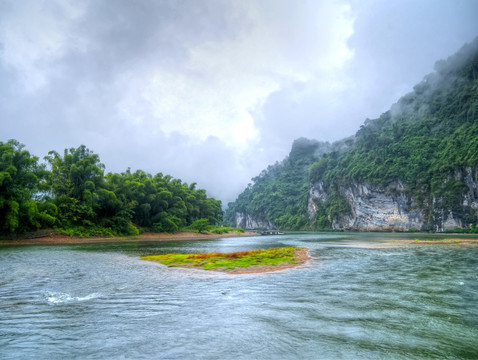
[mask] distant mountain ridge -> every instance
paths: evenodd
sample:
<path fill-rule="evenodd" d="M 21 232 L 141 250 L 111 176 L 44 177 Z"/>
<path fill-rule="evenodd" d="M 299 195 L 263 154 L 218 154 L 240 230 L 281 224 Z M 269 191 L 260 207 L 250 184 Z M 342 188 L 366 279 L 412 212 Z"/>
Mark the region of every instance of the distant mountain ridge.
<path fill-rule="evenodd" d="M 259 175 L 252 182 L 227 209 L 225 219 L 228 223 L 248 228 L 310 229 L 315 230 L 331 229 L 340 230 L 420 230 L 443 231 L 448 229 L 477 227 L 478 217 L 478 38 L 464 46 L 454 55 L 436 63 L 434 73 L 428 75 L 414 87 L 414 91 L 404 96 L 386 112 L 376 119 L 367 119 L 355 135 L 332 144 L 302 138 L 294 141 L 290 154 L 280 163 L 270 166 Z"/>

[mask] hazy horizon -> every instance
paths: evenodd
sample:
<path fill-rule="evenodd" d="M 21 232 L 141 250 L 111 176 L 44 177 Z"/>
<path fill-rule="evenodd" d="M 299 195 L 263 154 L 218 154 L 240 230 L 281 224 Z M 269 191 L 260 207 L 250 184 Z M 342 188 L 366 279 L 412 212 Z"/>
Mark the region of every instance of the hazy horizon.
<path fill-rule="evenodd" d="M 99 155 L 109 173 L 140 169 L 153 174 L 161 172 L 206 189 L 209 196 L 222 200 L 225 205 L 234 199 L 260 171 L 287 155 L 294 139 L 302 137 L 331 142 L 353 135 L 367 118 L 376 118 L 431 72 L 436 61 L 447 58 L 478 35 L 478 1 L 361 1 L 224 1 L 218 0 L 152 1 L 18 1 L 0 0 L 0 129 L 3 142 L 13 138 L 26 145 L 27 150 L 41 158 L 51 150 L 60 151 L 83 144 Z"/>

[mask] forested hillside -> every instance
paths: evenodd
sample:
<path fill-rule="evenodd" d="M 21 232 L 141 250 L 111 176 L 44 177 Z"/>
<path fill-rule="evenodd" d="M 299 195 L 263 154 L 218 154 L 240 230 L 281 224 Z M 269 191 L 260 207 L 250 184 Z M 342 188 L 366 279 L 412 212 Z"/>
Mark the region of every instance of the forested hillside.
<path fill-rule="evenodd" d="M 197 189 L 195 183 L 189 185 L 162 173 L 153 176 L 140 170 L 133 173 L 128 170 L 122 174 L 112 173 L 104 174 L 104 166 L 100 161 L 99 156 L 83 146 L 76 148 L 66 149 L 62 155 L 52 150 L 45 159 L 46 163 L 40 164 L 37 157 L 33 156 L 17 141 L 11 140 L 5 143 L 0 142 L 0 232 L 8 234 L 53 227 L 66 234 L 83 236 L 98 235 L 134 235 L 138 233 L 138 226 L 152 231 L 174 232 L 200 219 L 207 219 L 212 225 L 222 222 L 221 202 L 206 196 L 205 190 Z"/>
<path fill-rule="evenodd" d="M 249 186 L 228 209 L 226 217 L 229 221 L 237 220 L 237 214 L 246 214 L 250 217 L 263 219 L 280 228 L 287 229 L 334 229 L 359 226 L 362 209 L 358 208 L 357 196 L 363 202 L 368 202 L 362 191 L 356 190 L 365 183 L 366 192 L 375 191 L 402 205 L 397 205 L 396 216 L 419 217 L 414 220 L 423 230 L 438 229 L 451 218 L 456 226 L 468 227 L 478 222 L 476 178 L 478 169 L 478 38 L 450 58 L 436 63 L 435 72 L 425 77 L 423 81 L 414 87 L 414 91 L 400 99 L 390 110 L 373 120 L 367 119 L 350 143 L 350 147 L 345 151 L 332 150 L 317 157 L 312 152 L 299 157 L 290 156 L 278 167 L 268 169 Z M 294 197 L 275 197 L 273 184 L 295 189 Z M 283 175 L 299 166 L 306 167 L 310 163 L 308 179 L 303 172 L 294 179 Z M 267 199 L 261 208 L 257 206 L 257 199 Z M 280 221 L 294 217 L 300 221 Z"/>
<path fill-rule="evenodd" d="M 294 141 L 289 156 L 281 162 L 270 166 L 258 176 L 252 179 L 252 183 L 239 196 L 235 202 L 228 204 L 228 208 L 225 214 L 225 223 L 236 226 L 236 214 L 253 214 L 253 220 L 249 222 L 245 219 L 237 226 L 246 227 L 278 227 L 282 229 L 302 229 L 308 226 L 307 206 L 309 185 L 309 170 L 312 164 L 321 156 L 332 151 L 340 153 L 346 150 L 353 142 L 352 138 L 332 144 L 320 142 L 303 138 Z"/>

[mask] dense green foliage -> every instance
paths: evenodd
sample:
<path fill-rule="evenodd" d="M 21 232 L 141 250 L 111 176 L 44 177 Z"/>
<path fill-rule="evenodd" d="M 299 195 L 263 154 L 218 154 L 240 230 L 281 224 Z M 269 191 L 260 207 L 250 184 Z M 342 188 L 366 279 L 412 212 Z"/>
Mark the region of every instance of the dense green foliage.
<path fill-rule="evenodd" d="M 298 139 L 294 143 L 289 156 L 282 162 L 269 167 L 258 176 L 252 179 L 253 183 L 249 185 L 234 203 L 230 203 L 225 217 L 225 222 L 234 226 L 234 218 L 236 213 L 248 213 L 271 222 L 283 229 L 299 229 L 304 227 L 308 220 L 306 214 L 308 190 L 308 176 L 309 168 L 316 158 L 316 153 L 323 147 L 328 145 L 305 139 Z"/>
<path fill-rule="evenodd" d="M 84 146 L 81 146 L 77 149 L 72 148 L 64 151 L 64 155 L 60 156 L 57 152 L 51 151 L 46 158 L 51 167 L 49 178 L 50 189 L 53 201 L 58 208 L 57 225 L 63 228 L 82 227 L 88 228 L 94 226 L 97 215 L 95 210 L 98 205 L 98 192 L 104 185 L 104 180 L 103 175 L 104 165 L 100 163 L 98 155 L 94 154 Z"/>
<path fill-rule="evenodd" d="M 467 228 L 462 228 L 448 229 L 443 232 L 447 233 L 455 233 L 474 234 L 478 234 L 478 226 L 475 225 L 477 224 L 473 224 L 471 227 Z"/>
<path fill-rule="evenodd" d="M 159 173 L 153 176 L 140 170 L 133 173 L 128 170 L 122 174 L 112 173 L 104 174 L 104 166 L 97 155 L 83 145 L 77 148 L 66 149 L 62 155 L 52 150 L 45 159 L 49 166 L 48 171 L 45 164 L 39 165 L 37 157 L 33 157 L 15 140 L 0 144 L 0 232 L 11 233 L 48 227 L 55 227 L 58 231 L 71 236 L 89 236 L 136 235 L 140 232 L 137 227 L 159 232 L 175 232 L 199 219 L 203 219 L 209 224 L 219 224 L 222 220 L 221 202 L 206 196 L 205 190 L 197 189 L 195 183 L 189 185 L 168 175 Z"/>
<path fill-rule="evenodd" d="M 295 142 L 290 156 L 282 163 L 266 170 L 230 205 L 225 217 L 233 225 L 236 213 L 244 213 L 268 221 L 283 229 L 330 229 L 332 220 L 350 212 L 350 206 L 343 195 L 343 189 L 354 183 L 367 183 L 384 187 L 394 182 L 400 182 L 405 187 L 405 191 L 416 199 L 421 209 L 428 213 L 430 229 L 437 209 L 451 211 L 466 224 L 478 223 L 476 211 L 462 202 L 467 189 L 464 178 L 467 169 L 476 169 L 478 165 L 478 38 L 471 44 L 465 45 L 458 53 L 447 60 L 438 62 L 435 67 L 436 71 L 414 87 L 414 91 L 400 99 L 391 109 L 374 120 L 367 119 L 354 138 L 347 141 L 349 148 L 339 147 L 319 156 L 306 151 L 297 156 L 293 156 Z M 308 223 L 306 202 L 310 183 L 320 183 L 328 195 L 325 201 L 316 203 L 317 210 L 315 219 Z M 305 178 L 305 167 L 309 172 L 309 177 Z"/>
<path fill-rule="evenodd" d="M 190 226 L 190 228 L 196 230 L 200 233 L 204 233 L 208 230 L 209 226 L 209 222 L 208 219 L 204 219 L 204 218 L 202 219 L 198 219 L 193 222 Z"/>
<path fill-rule="evenodd" d="M 207 229 L 208 232 L 215 234 L 239 233 L 239 234 L 245 232 L 245 230 L 241 228 L 222 226 L 212 226 L 210 225 Z"/>
<path fill-rule="evenodd" d="M 310 228 L 307 210 L 307 206 L 309 186 L 309 170 L 312 164 L 321 156 L 332 151 L 340 155 L 352 145 L 352 140 L 348 139 L 332 144 L 319 142 L 314 140 L 301 138 L 294 141 L 291 151 L 288 157 L 281 162 L 269 167 L 258 176 L 252 179 L 253 183 L 248 186 L 233 203 L 229 203 L 225 215 L 225 223 L 234 226 L 236 213 L 251 214 L 257 218 L 267 221 L 284 230 L 297 230 Z M 323 227 L 328 227 L 328 223 Z"/>
<path fill-rule="evenodd" d="M 11 140 L 6 143 L 0 142 L 0 232 L 13 232 L 30 230 L 53 224 L 55 220 L 56 208 L 52 203 L 46 202 L 39 204 L 35 199 L 39 191 L 44 189 L 44 180 L 46 173 L 43 167 L 38 165 L 38 158 L 31 156 L 29 152 L 24 150 L 24 146 L 14 140 Z"/>

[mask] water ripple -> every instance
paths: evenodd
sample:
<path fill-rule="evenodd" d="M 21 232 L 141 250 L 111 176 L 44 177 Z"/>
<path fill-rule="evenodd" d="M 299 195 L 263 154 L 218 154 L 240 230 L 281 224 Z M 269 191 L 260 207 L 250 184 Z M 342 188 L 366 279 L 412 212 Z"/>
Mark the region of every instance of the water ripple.
<path fill-rule="evenodd" d="M 450 246 L 405 246 L 383 247 L 338 235 L 323 237 L 308 234 L 298 236 L 270 237 L 243 239 L 229 239 L 201 242 L 96 245 L 55 247 L 0 248 L 0 340 L 1 356 L 9 359 L 42 358 L 56 359 L 73 358 L 105 359 L 128 358 L 202 359 L 207 358 L 256 359 L 290 359 L 343 358 L 366 359 L 478 358 L 478 276 L 477 272 L 478 248 L 462 248 Z M 308 246 L 314 259 L 303 268 L 268 274 L 235 276 L 180 269 L 173 269 L 140 260 L 138 255 L 160 251 L 229 251 L 285 245 Z"/>

